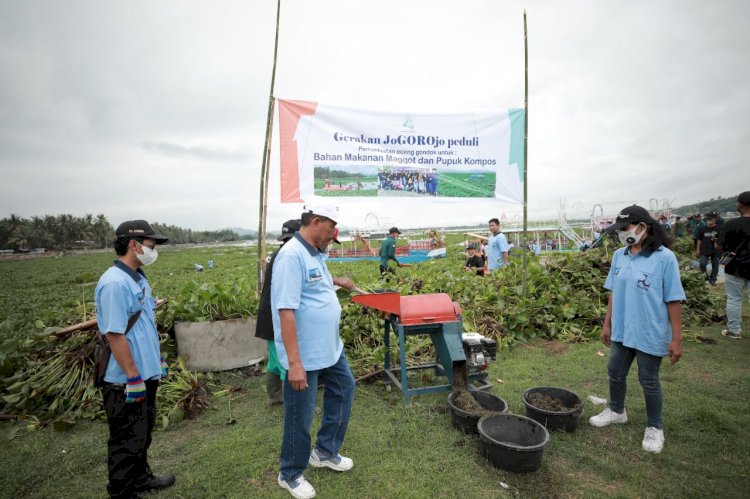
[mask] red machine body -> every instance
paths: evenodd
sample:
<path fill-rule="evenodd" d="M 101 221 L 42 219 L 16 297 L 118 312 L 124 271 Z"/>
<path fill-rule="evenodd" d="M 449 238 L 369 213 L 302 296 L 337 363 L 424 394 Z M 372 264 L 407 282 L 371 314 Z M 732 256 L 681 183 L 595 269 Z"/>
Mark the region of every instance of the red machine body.
<path fill-rule="evenodd" d="M 449 295 L 442 293 L 402 296 L 397 292 L 382 292 L 369 294 L 357 295 L 351 298 L 354 302 L 398 316 L 400 324 L 405 326 L 438 323 L 457 322 L 461 315 L 461 309 L 458 303 L 453 302 Z"/>

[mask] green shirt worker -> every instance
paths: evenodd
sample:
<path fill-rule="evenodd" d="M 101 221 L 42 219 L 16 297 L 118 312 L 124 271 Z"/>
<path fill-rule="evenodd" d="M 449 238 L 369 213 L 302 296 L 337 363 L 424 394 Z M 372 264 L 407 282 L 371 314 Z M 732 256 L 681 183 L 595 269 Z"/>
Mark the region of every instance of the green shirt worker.
<path fill-rule="evenodd" d="M 379 252 L 380 260 L 380 272 L 381 276 L 385 275 L 388 272 L 395 274 L 394 270 L 388 265 L 389 260 L 393 260 L 400 267 L 406 266 L 397 260 L 395 255 L 396 245 L 396 239 L 401 233 L 397 227 L 393 227 L 389 229 L 389 236 L 384 239 L 381 243 Z"/>

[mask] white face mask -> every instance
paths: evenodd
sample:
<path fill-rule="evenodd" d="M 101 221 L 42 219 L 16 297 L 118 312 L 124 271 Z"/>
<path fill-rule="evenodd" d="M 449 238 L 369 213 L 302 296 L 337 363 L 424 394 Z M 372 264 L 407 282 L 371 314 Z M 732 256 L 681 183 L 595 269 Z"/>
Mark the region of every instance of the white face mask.
<path fill-rule="evenodd" d="M 639 234 L 635 233 L 640 226 L 640 224 L 635 226 L 632 230 L 628 231 L 618 231 L 618 235 L 620 242 L 624 245 L 630 246 L 639 243 L 645 233 L 645 229 Z"/>
<path fill-rule="evenodd" d="M 137 259 L 145 266 L 147 266 L 155 262 L 158 256 L 158 252 L 155 248 L 152 249 L 139 243 L 140 246 L 143 251 L 143 254 L 136 254 Z"/>

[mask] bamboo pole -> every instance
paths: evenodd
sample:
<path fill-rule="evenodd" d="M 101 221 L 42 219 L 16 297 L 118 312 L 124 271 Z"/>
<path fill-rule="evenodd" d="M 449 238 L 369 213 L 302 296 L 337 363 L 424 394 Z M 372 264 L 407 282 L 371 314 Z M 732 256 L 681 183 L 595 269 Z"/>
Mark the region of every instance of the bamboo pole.
<path fill-rule="evenodd" d="M 527 224 L 528 220 L 527 216 L 528 200 L 528 162 L 527 158 L 528 144 L 528 123 L 529 119 L 528 106 L 528 48 L 527 27 L 526 12 L 524 9 L 524 42 L 525 64 L 525 80 L 524 137 L 524 190 L 523 213 L 523 240 L 527 241 Z M 526 297 L 527 291 L 527 252 L 525 248 L 522 254 L 522 296 Z"/>
<path fill-rule="evenodd" d="M 264 152 L 261 170 L 258 240 L 257 276 L 258 278 L 257 291 L 260 292 L 263 284 L 264 275 L 263 274 L 266 257 L 266 227 L 267 209 L 268 205 L 267 201 L 271 139 L 273 127 L 273 116 L 275 104 L 274 93 L 276 67 L 277 61 L 279 32 L 280 10 L 281 0 L 277 0 L 277 11 L 274 52 L 271 83 L 269 97 L 267 124 Z"/>
<path fill-rule="evenodd" d="M 75 332 L 89 329 L 97 325 L 97 319 L 91 319 L 78 324 L 74 324 L 52 332 L 51 335 L 60 338 L 66 337 Z M 157 299 L 156 306 L 158 307 L 169 300 L 165 298 Z"/>

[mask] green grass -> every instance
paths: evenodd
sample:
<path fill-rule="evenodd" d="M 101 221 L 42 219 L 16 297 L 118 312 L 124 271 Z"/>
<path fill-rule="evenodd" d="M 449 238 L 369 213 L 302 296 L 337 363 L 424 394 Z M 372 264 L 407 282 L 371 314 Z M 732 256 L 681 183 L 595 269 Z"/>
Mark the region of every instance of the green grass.
<path fill-rule="evenodd" d="M 438 197 L 494 197 L 495 186 L 496 182 L 496 174 L 492 173 L 483 173 L 481 179 L 469 180 L 471 173 L 446 173 L 440 172 L 438 179 Z"/>
<path fill-rule="evenodd" d="M 356 460 L 354 470 L 343 475 L 317 468 L 306 473 L 321 497 L 599 497 L 746 497 L 750 484 L 750 443 L 745 439 L 750 422 L 747 398 L 750 391 L 750 340 L 724 340 L 720 325 L 688 331 L 718 339 L 715 345 L 685 342 L 685 357 L 676 365 L 663 364 L 666 445 L 662 455 L 647 455 L 640 447 L 646 414 L 635 366 L 630 375 L 627 402 L 629 424 L 595 430 L 585 420 L 602 409 L 586 402 L 580 427 L 575 434 L 553 433 L 539 472 L 519 475 L 496 470 L 478 453 L 478 436 L 466 436 L 452 428 L 445 404 L 446 394 L 417 397 L 406 409 L 397 390 L 389 391 L 380 383 L 358 385 L 349 431 L 342 452 Z M 197 498 L 212 497 L 289 497 L 276 485 L 282 410 L 266 408 L 263 378 L 232 370 L 215 377 L 225 385 L 240 385 L 245 390 L 231 404 L 235 425 L 228 425 L 228 398 L 213 399 L 213 409 L 194 420 L 185 421 L 155 432 L 150 459 L 156 471 L 176 473 L 177 486 L 152 496 Z M 105 496 L 107 427 L 103 422 L 79 421 L 69 432 L 59 433 L 48 427 L 28 434 L 18 423 L 0 423 L 0 497 L 101 497 Z M 75 321 L 76 305 L 81 298 L 81 275 L 91 272 L 95 280 L 115 259 L 110 252 L 49 259 L 0 261 L 0 272 L 6 285 L 0 288 L 0 320 L 29 321 L 43 317 L 49 326 Z M 563 386 L 582 395 L 607 396 L 606 358 L 596 354 L 607 349 L 595 342 L 576 344 L 538 342 L 501 351 L 490 369 L 491 380 L 498 381 L 491 391 L 505 399 L 513 413 L 524 413 L 520 394 L 529 387 L 546 385 Z M 157 263 L 146 270 L 157 294 L 172 297 L 187 281 L 255 279 L 254 248 L 213 248 L 163 249 Z M 378 271 L 371 265 L 331 264 L 334 275 L 351 274 L 359 283 Z M 211 256 L 217 268 L 198 274 L 192 263 L 205 263 Z M 750 333 L 747 310 L 743 328 Z"/>
<path fill-rule="evenodd" d="M 750 485 L 750 443 L 745 439 L 750 421 L 746 400 L 750 389 L 750 342 L 721 339 L 719 325 L 703 332 L 718 339 L 717 345 L 686 343 L 684 359 L 674 366 L 664 365 L 661 373 L 665 398 L 665 449 L 661 455 L 646 454 L 640 446 L 645 418 L 643 398 L 634 368 L 630 374 L 627 401 L 630 423 L 597 430 L 584 422 L 601 409 L 587 402 L 577 433 L 553 433 L 538 473 L 514 474 L 494 469 L 477 451 L 478 436 L 465 435 L 452 428 L 445 404 L 445 394 L 417 397 L 409 408 L 403 408 L 398 391 L 387 391 L 380 383 L 359 385 L 343 452 L 355 460 L 355 469 L 342 475 L 329 470 L 310 469 L 306 475 L 322 497 L 492 497 L 516 495 L 524 497 L 600 497 L 605 494 L 620 497 L 744 497 Z M 156 432 L 150 456 L 155 470 L 177 474 L 177 486 L 157 494 L 161 497 L 289 497 L 275 483 L 281 434 L 282 409 L 266 409 L 263 377 L 248 377 L 238 370 L 218 376 L 225 384 L 240 384 L 245 390 L 232 405 L 232 414 L 239 422 L 227 426 L 228 399 L 214 400 L 214 409 L 195 420 L 182 422 L 168 430 Z M 4 452 L 0 456 L 0 497 L 102 497 L 106 480 L 106 424 L 80 421 L 72 430 L 62 434 L 46 429 L 18 436 L 4 443 Z M 590 394 L 607 397 L 606 358 L 596 354 L 607 349 L 596 343 L 572 344 L 541 342 L 502 352 L 491 368 L 491 380 L 503 379 L 491 391 L 505 399 L 513 413 L 524 413 L 520 394 L 529 387 L 547 385 L 567 387 L 584 397 Z M 9 432 L 15 426 L 6 422 L 4 429 Z M 501 481 L 511 488 L 504 491 Z"/>
<path fill-rule="evenodd" d="M 0 274 L 8 285 L 0 286 L 0 320 L 28 318 L 42 319 L 46 324 L 54 326 L 81 320 L 83 298 L 92 305 L 95 285 L 102 273 L 112 264 L 116 257 L 112 249 L 106 251 L 57 257 L 46 257 L 15 260 L 9 259 L 0 260 Z M 255 246 L 232 247 L 228 246 L 190 248 L 159 248 L 158 261 L 152 266 L 144 269 L 156 296 L 173 296 L 190 280 L 201 282 L 212 280 L 235 280 L 239 278 L 255 278 Z M 196 273 L 194 263 L 201 263 L 206 269 L 201 273 Z M 207 262 L 210 257 L 215 261 L 215 268 L 208 271 Z M 87 283 L 82 291 L 83 283 Z"/>

